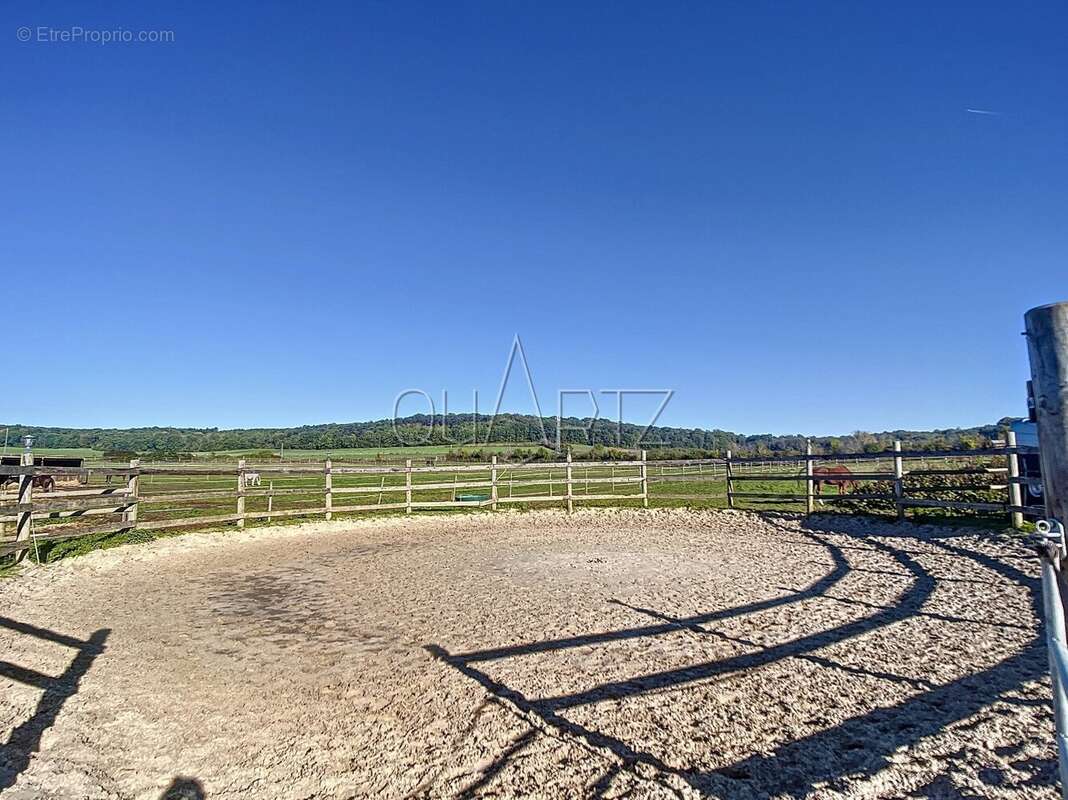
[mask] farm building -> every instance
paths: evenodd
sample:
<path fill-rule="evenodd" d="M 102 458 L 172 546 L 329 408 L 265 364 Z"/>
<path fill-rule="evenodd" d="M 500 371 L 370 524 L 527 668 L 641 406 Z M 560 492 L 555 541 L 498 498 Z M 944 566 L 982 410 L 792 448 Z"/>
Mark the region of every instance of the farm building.
<path fill-rule="evenodd" d="M 84 458 L 78 457 L 34 456 L 34 466 L 41 467 L 73 468 L 82 469 L 84 464 Z M 76 475 L 64 475 L 56 476 L 57 483 L 74 483 L 85 484 L 88 479 L 88 473 L 84 472 Z M 0 466 L 20 466 L 20 455 L 5 455 L 0 458 Z"/>
<path fill-rule="evenodd" d="M 34 459 L 34 466 L 45 467 L 82 468 L 84 463 L 84 459 L 79 457 L 66 457 L 36 456 Z M 20 462 L 20 457 L 16 455 L 0 457 L 0 465 L 7 466 L 19 466 Z"/>

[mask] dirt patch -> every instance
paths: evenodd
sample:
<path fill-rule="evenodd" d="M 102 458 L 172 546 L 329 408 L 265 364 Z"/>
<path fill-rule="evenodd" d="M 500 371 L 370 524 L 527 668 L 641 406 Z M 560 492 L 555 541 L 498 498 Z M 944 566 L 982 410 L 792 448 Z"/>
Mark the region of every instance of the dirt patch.
<path fill-rule="evenodd" d="M 898 798 L 1056 798 L 1056 771 L 1046 658 L 1037 623 L 1037 561 L 1013 542 L 990 535 L 836 517 L 793 519 L 724 512 L 590 510 L 345 522 L 224 534 L 197 534 L 90 554 L 1 583 L 0 784 L 4 798 L 234 798 L 546 796 Z"/>

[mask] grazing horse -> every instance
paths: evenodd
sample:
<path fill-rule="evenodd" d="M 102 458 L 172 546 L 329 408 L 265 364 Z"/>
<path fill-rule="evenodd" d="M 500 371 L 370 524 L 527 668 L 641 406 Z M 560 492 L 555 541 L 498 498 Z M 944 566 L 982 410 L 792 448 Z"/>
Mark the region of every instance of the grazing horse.
<path fill-rule="evenodd" d="M 245 487 L 260 486 L 261 484 L 261 475 L 257 472 L 245 472 Z"/>
<path fill-rule="evenodd" d="M 55 481 L 53 477 L 48 475 L 39 475 L 32 478 L 32 488 L 40 490 L 45 493 L 53 491 L 55 487 Z M 18 476 L 5 476 L 0 484 L 0 488 L 6 488 L 12 484 L 18 485 L 19 481 Z"/>
<path fill-rule="evenodd" d="M 823 466 L 815 467 L 812 471 L 814 478 L 814 492 L 817 496 L 821 494 L 822 487 L 826 484 L 838 485 L 840 494 L 855 490 L 859 482 L 853 477 L 853 473 L 845 465 L 829 466 Z"/>

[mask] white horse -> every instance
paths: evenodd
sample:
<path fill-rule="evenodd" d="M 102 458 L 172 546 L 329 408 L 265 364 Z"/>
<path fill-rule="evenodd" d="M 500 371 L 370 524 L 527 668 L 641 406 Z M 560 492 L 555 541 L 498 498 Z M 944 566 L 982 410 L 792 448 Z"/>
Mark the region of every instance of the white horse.
<path fill-rule="evenodd" d="M 255 472 L 245 472 L 245 487 L 260 486 L 261 484 L 261 477 L 259 473 Z"/>

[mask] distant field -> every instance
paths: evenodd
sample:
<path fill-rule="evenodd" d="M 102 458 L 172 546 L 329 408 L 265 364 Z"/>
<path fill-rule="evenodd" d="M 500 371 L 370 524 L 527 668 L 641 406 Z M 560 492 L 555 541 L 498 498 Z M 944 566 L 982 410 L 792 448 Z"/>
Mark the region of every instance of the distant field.
<path fill-rule="evenodd" d="M 533 448 L 538 446 L 530 443 L 491 443 L 493 444 L 460 446 L 446 445 L 434 445 L 403 447 L 361 448 L 336 448 L 328 450 L 298 449 L 286 448 L 285 453 L 285 460 L 301 460 L 322 461 L 329 457 L 334 460 L 362 460 L 373 459 L 379 456 L 386 458 L 416 458 L 430 456 L 442 456 L 452 452 L 465 452 L 480 451 L 487 454 L 498 454 L 510 452 L 517 448 Z M 261 447 L 240 450 L 216 451 L 212 453 L 194 453 L 196 457 L 236 458 L 264 452 Z M 585 453 L 592 448 L 585 445 L 577 445 L 572 448 L 575 454 Z M 280 452 L 274 449 L 275 455 Z"/>
<path fill-rule="evenodd" d="M 34 447 L 33 451 L 36 456 L 71 457 L 79 457 L 89 460 L 97 460 L 101 459 L 103 455 L 102 451 L 95 450 L 90 448 L 42 448 Z M 5 455 L 19 455 L 22 451 L 22 446 L 10 443 L 4 452 Z"/>
<path fill-rule="evenodd" d="M 508 453 L 517 448 L 533 448 L 537 446 L 529 443 L 491 443 L 493 444 L 463 446 L 435 445 L 404 447 L 362 448 L 337 448 L 330 450 L 288 449 L 284 450 L 285 460 L 312 461 L 324 461 L 328 458 L 338 461 L 353 460 L 373 460 L 380 456 L 385 459 L 424 458 L 430 456 L 443 456 L 451 452 L 464 452 L 481 451 L 487 455 Z M 34 447 L 35 456 L 80 457 L 89 462 L 105 460 L 103 451 L 86 448 L 42 448 Z M 194 458 L 232 460 L 268 451 L 263 448 L 245 449 L 194 453 Z M 583 454 L 592 449 L 587 445 L 573 445 L 572 450 L 577 455 Z M 15 455 L 21 452 L 21 446 L 9 445 L 5 454 Z M 272 450 L 275 455 L 279 454 L 279 450 Z"/>

